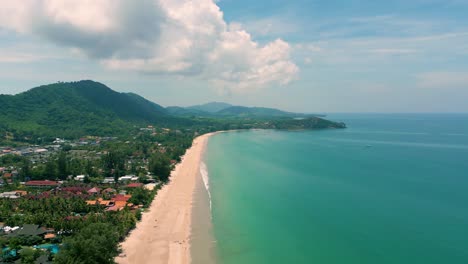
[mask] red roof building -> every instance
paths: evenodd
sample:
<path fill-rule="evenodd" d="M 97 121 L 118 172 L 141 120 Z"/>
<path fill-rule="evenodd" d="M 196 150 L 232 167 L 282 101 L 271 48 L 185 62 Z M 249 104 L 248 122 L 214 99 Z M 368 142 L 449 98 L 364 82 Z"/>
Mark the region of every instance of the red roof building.
<path fill-rule="evenodd" d="M 120 194 L 116 195 L 114 198 L 110 199 L 115 202 L 120 201 L 125 201 L 125 202 L 129 200 L 131 197 L 131 195 L 125 195 Z"/>
<path fill-rule="evenodd" d="M 25 183 L 26 186 L 33 187 L 55 187 L 59 185 L 59 183 L 55 181 L 43 180 L 45 181 L 29 181 Z"/>

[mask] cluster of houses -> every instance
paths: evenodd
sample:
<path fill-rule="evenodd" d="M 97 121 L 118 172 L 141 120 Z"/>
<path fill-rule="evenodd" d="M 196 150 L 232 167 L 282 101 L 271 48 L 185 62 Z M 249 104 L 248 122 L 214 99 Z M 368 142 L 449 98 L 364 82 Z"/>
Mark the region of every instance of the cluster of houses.
<path fill-rule="evenodd" d="M 5 182 L 6 181 L 8 183 L 12 182 L 12 179 L 18 176 L 19 172 L 17 170 L 14 166 L 9 166 L 7 167 L 0 167 L 0 186 L 2 186 Z"/>
<path fill-rule="evenodd" d="M 116 140 L 116 137 L 101 137 L 89 136 L 73 141 L 69 141 L 61 138 L 57 138 L 49 145 L 42 146 L 36 145 L 29 146 L 11 147 L 0 147 L 0 156 L 11 154 L 23 156 L 35 156 L 39 159 L 45 158 L 49 156 L 54 152 L 59 151 L 64 144 L 68 144 L 69 146 L 74 147 L 88 145 L 98 145 L 102 142 Z"/>
<path fill-rule="evenodd" d="M 102 190 L 99 188 L 95 187 L 87 191 L 96 195 L 103 194 L 107 196 L 111 195 L 110 199 L 105 199 L 101 197 L 94 199 L 86 201 L 87 205 L 94 206 L 104 206 L 106 211 L 118 211 L 122 210 L 126 207 L 131 209 L 135 209 L 142 208 L 144 205 L 134 205 L 133 203 L 129 203 L 129 201 L 132 196 L 129 194 L 121 193 L 117 194 L 115 189 L 109 188 Z M 140 183 L 131 183 L 127 185 L 126 184 L 126 188 L 140 188 L 144 185 Z"/>
<path fill-rule="evenodd" d="M 35 146 L 30 146 L 14 147 L 16 148 L 10 147 L 0 147 L 0 156 L 11 154 L 15 155 L 24 156 L 30 156 L 35 157 L 38 159 L 46 158 L 46 157 L 50 156 L 50 154 L 59 150 L 61 146 L 59 145 L 51 145 L 43 146 L 33 145 Z"/>
<path fill-rule="evenodd" d="M 142 205 L 135 205 L 129 201 L 132 196 L 125 191 L 121 191 L 119 192 L 115 189 L 109 187 L 104 189 L 97 187 L 88 188 L 75 186 L 69 187 L 59 187 L 54 190 L 57 192 L 82 193 L 86 193 L 93 198 L 86 201 L 87 205 L 92 206 L 100 206 L 105 207 L 105 211 L 118 211 L 122 210 L 126 207 L 131 209 L 135 209 L 142 208 Z M 126 185 L 125 184 L 124 189 L 137 188 L 141 188 L 146 187 L 141 183 L 130 183 Z"/>

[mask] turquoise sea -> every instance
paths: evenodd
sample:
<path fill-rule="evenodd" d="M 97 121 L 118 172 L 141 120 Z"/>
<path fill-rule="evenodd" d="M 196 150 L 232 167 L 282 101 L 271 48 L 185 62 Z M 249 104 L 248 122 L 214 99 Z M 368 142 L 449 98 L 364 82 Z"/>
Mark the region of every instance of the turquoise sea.
<path fill-rule="evenodd" d="M 456 264 L 468 264 L 468 115 L 448 114 L 348 114 L 344 115 L 328 115 L 329 119 L 346 122 L 349 128 L 341 130 L 303 131 L 298 132 L 276 131 L 251 131 L 222 133 L 210 138 L 205 156 L 209 179 L 209 190 L 211 195 L 213 232 L 216 243 L 216 260 L 221 264 L 277 263 L 364 264 L 406 263 L 417 264 L 443 263 Z"/>

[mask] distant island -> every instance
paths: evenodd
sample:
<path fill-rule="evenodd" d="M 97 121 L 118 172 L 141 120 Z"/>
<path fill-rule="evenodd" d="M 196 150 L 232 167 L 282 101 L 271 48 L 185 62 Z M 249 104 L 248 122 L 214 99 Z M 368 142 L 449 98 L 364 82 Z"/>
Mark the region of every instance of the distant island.
<path fill-rule="evenodd" d="M 155 226 L 144 219 L 152 219 L 163 230 L 179 230 L 176 234 L 163 232 L 158 241 L 179 249 L 176 254 L 186 262 L 189 258 L 190 216 L 180 219 L 176 210 L 184 210 L 187 215 L 191 214 L 192 194 L 198 179 L 199 163 L 210 132 L 244 129 L 329 129 L 346 128 L 345 124 L 330 121 L 316 116 L 289 112 L 268 108 L 235 106 L 218 102 L 189 107 L 163 107 L 134 93 L 119 93 L 100 83 L 88 80 L 82 81 L 44 85 L 16 95 L 0 95 L 0 247 L 2 251 L 0 262 L 47 263 L 138 263 L 131 260 L 140 261 L 139 256 L 155 251 L 147 245 L 140 245 L 139 237 L 149 233 L 148 228 Z M 164 246 L 153 260 L 166 261 L 168 248 Z M 159 200 L 157 194 L 161 187 L 166 194 Z M 163 218 L 167 215 L 176 215 L 177 219 Z M 184 178 L 177 177 L 178 173 L 185 173 Z M 145 215 L 141 226 L 136 224 Z M 176 202 L 180 207 L 169 206 Z M 182 223 L 175 228 L 174 223 Z M 161 204 L 169 205 L 162 209 Z M 180 242 L 174 244 L 174 238 Z M 127 238 L 126 242 L 119 246 Z"/>

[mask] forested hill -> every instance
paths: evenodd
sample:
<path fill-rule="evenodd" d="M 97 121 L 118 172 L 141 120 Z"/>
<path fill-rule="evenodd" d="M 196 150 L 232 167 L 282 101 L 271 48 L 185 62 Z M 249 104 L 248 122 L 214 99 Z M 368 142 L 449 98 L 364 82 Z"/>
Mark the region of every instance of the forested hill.
<path fill-rule="evenodd" d="M 126 128 L 131 123 L 158 123 L 162 124 L 174 122 L 174 118 L 168 114 L 164 108 L 137 95 L 117 92 L 100 83 L 92 81 L 77 81 L 79 82 L 58 83 L 37 87 L 25 92 L 15 95 L 0 95 L 0 128 L 16 131 L 29 131 L 39 134 L 60 130 L 64 134 L 103 134 L 116 132 Z"/>
<path fill-rule="evenodd" d="M 98 82 L 87 80 L 78 82 L 58 83 L 40 86 L 16 95 L 0 95 L 0 142 L 12 140 L 28 141 L 42 137 L 51 138 L 55 137 L 74 138 L 87 135 L 108 136 L 115 136 L 134 131 L 140 127 L 150 125 L 203 132 L 232 129 L 264 128 L 295 129 L 340 128 L 345 125 L 314 117 L 285 112 L 279 110 L 266 108 L 250 108 L 230 105 L 222 103 L 214 103 L 191 108 L 173 107 L 165 108 L 134 93 L 119 93 Z"/>

